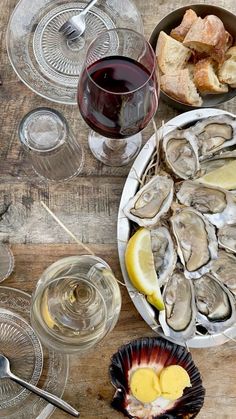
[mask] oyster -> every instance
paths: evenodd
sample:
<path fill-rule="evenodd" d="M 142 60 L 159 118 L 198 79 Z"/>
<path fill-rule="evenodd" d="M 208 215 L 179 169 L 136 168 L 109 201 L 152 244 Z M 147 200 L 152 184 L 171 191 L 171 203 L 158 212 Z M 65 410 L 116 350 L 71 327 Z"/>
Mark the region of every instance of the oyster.
<path fill-rule="evenodd" d="M 222 152 L 202 161 L 201 161 L 200 165 L 201 169 L 199 175 L 199 177 L 201 177 L 208 173 L 209 173 L 224 166 L 224 165 L 236 160 L 236 150 L 231 150 L 233 151 L 228 151 Z"/>
<path fill-rule="evenodd" d="M 211 267 L 211 271 L 212 275 L 227 286 L 232 293 L 236 296 L 236 257 L 233 255 L 228 253 L 223 250 L 220 250 L 218 254 L 218 258 L 216 260 L 212 261 Z"/>
<path fill-rule="evenodd" d="M 218 242 L 220 246 L 232 252 L 236 253 L 236 225 L 225 225 L 225 226 L 219 229 L 218 232 Z"/>
<path fill-rule="evenodd" d="M 140 226 L 148 227 L 153 226 L 157 224 L 161 216 L 165 214 L 169 209 L 171 205 L 173 198 L 173 193 L 174 185 L 173 180 L 169 177 L 164 175 L 162 176 L 156 175 L 136 193 L 134 197 L 130 199 L 124 210 L 125 215 L 131 220 L 135 222 Z"/>
<path fill-rule="evenodd" d="M 164 285 L 164 284 L 172 273 L 175 268 L 177 257 L 172 239 L 168 230 L 166 227 L 158 227 L 158 228 L 150 230 L 151 237 L 152 249 L 154 260 L 156 270 L 160 287 Z"/>
<path fill-rule="evenodd" d="M 220 332 L 234 324 L 236 320 L 235 309 L 235 299 L 229 290 L 221 282 L 209 275 L 205 275 L 200 278 L 193 281 L 195 291 L 197 310 L 198 308 L 198 313 L 197 317 L 201 324 L 210 332 Z"/>
<path fill-rule="evenodd" d="M 205 185 L 201 183 L 194 181 L 186 181 L 182 183 L 182 184 L 177 194 L 177 197 L 181 204 L 188 206 L 190 206 L 204 214 L 207 219 L 213 224 L 219 228 L 227 224 L 231 224 L 236 223 L 236 198 L 233 193 L 219 187 Z"/>
<path fill-rule="evenodd" d="M 122 412 L 126 417 L 139 419 L 142 418 L 156 419 L 160 417 L 178 418 L 189 419 L 195 417 L 203 406 L 205 391 L 203 387 L 200 374 L 194 363 L 190 352 L 182 346 L 159 337 L 152 338 L 143 338 L 135 340 L 121 347 L 111 358 L 110 373 L 112 383 L 116 390 L 115 394 L 112 401 L 112 407 L 117 410 Z M 132 394 L 130 383 L 133 373 L 139 368 L 152 368 L 158 375 L 162 369 L 171 365 L 179 365 L 186 370 L 190 378 L 192 387 L 186 387 L 183 396 L 174 401 L 171 401 L 159 396 L 156 400 L 147 403 L 143 403 L 137 400 Z"/>
<path fill-rule="evenodd" d="M 170 337 L 179 342 L 182 342 L 187 340 L 194 336 L 196 329 L 195 325 L 196 315 L 196 310 L 194 298 L 194 292 L 192 282 L 187 278 L 186 278 L 182 272 L 176 270 L 169 279 L 165 286 L 163 294 L 163 298 L 165 306 L 165 309 L 159 313 L 159 321 L 165 335 Z"/>
<path fill-rule="evenodd" d="M 174 130 L 163 138 L 162 145 L 164 153 L 164 158 L 167 165 L 170 170 L 174 173 L 176 177 L 183 179 L 188 179 L 196 177 L 197 173 L 200 168 L 198 156 L 198 150 L 196 137 L 188 130 Z"/>
<path fill-rule="evenodd" d="M 177 241 L 177 252 L 185 269 L 185 275 L 189 278 L 198 278 L 210 270 L 210 264 L 211 260 L 216 259 L 218 247 L 214 226 L 210 224 L 208 220 L 203 217 L 201 213 L 189 207 L 190 208 L 179 208 L 171 218 L 171 222 L 174 235 Z"/>
<path fill-rule="evenodd" d="M 199 152 L 199 154 L 203 159 L 208 156 L 215 153 L 224 148 L 224 149 L 235 144 L 236 142 L 236 118 L 226 114 L 224 115 L 219 115 L 207 118 L 202 121 L 200 121 L 191 128 L 192 133 L 197 137 Z"/>

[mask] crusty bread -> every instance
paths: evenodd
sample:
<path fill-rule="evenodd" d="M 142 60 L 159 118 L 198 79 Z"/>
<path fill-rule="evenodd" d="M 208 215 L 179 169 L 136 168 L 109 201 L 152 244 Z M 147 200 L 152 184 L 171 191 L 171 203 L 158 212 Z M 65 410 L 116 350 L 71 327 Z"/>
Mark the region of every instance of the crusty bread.
<path fill-rule="evenodd" d="M 184 39 L 190 28 L 194 22 L 197 18 L 197 14 L 192 9 L 188 9 L 185 13 L 181 22 L 179 26 L 171 30 L 170 36 L 177 40 L 181 42 L 183 42 Z"/>
<path fill-rule="evenodd" d="M 215 60 L 220 63 L 224 62 L 225 48 L 226 50 L 227 37 L 225 29 L 223 23 L 217 16 L 213 15 L 208 15 L 203 19 L 199 16 L 192 25 L 185 38 L 183 42 L 185 46 L 193 49 L 201 53 L 206 53 L 212 57 Z"/>
<path fill-rule="evenodd" d="M 174 39 L 162 31 L 161 31 L 158 38 L 156 51 L 158 63 L 160 70 L 165 74 L 172 73 L 177 70 L 182 69 L 190 57 L 191 53 L 191 50 L 187 48 L 179 42 Z"/>
<path fill-rule="evenodd" d="M 228 92 L 228 88 L 227 84 L 220 82 L 216 74 L 216 67 L 211 59 L 212 58 L 206 58 L 196 63 L 194 70 L 194 81 L 196 86 L 198 90 L 201 94 L 215 94 L 224 93 Z"/>
<path fill-rule="evenodd" d="M 232 56 L 225 61 L 219 70 L 219 80 L 223 83 L 225 83 L 229 84 L 232 88 L 236 88 L 236 55 L 235 55 L 233 56 Z M 235 53 L 236 51 L 236 47 L 231 48 L 231 49 L 235 48 Z"/>
<path fill-rule="evenodd" d="M 202 99 L 199 95 L 196 88 L 194 83 L 192 80 L 189 69 L 185 69 L 176 71 L 176 74 L 166 74 L 160 77 L 160 81 L 161 89 L 167 94 L 180 102 L 191 105 L 196 106 L 202 106 Z"/>
<path fill-rule="evenodd" d="M 226 38 L 225 51 L 227 51 L 233 44 L 233 36 L 227 31 L 225 32 Z"/>

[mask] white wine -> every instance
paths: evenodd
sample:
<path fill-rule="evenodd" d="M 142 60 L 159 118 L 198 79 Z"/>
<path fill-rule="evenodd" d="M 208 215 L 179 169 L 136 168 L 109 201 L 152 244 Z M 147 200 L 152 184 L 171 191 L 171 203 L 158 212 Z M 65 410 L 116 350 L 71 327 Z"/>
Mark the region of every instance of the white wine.
<path fill-rule="evenodd" d="M 99 258 L 91 256 L 75 256 L 63 259 L 50 266 L 43 274 L 37 285 L 33 300 L 31 315 L 31 322 L 44 344 L 54 349 L 69 353 L 88 349 L 102 339 L 115 326 L 120 312 L 121 304 L 121 297 L 119 287 L 115 278 L 112 272 L 107 264 Z"/>

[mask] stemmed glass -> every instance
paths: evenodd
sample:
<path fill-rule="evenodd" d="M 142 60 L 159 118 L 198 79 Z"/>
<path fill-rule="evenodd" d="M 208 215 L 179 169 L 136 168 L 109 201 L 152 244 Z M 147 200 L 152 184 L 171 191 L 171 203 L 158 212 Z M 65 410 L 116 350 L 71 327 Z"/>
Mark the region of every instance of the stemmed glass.
<path fill-rule="evenodd" d="M 81 114 L 85 121 L 92 129 L 89 134 L 89 145 L 92 152 L 97 159 L 110 166 L 119 166 L 127 164 L 136 156 L 140 149 L 142 141 L 141 131 L 145 128 L 157 110 L 159 86 L 158 85 L 156 57 L 151 46 L 142 35 L 132 30 L 120 28 L 104 31 L 92 42 L 87 52 L 83 70 L 79 81 L 78 92 L 78 103 Z"/>

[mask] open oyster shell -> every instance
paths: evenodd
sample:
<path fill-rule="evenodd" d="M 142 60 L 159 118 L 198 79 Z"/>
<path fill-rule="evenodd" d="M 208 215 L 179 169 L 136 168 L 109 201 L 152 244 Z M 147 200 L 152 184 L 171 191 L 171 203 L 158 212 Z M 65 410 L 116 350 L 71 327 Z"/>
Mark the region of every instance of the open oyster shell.
<path fill-rule="evenodd" d="M 218 242 L 221 247 L 234 253 L 236 253 L 236 224 L 232 225 L 227 225 L 223 227 L 218 230 Z"/>
<path fill-rule="evenodd" d="M 192 127 L 191 128 L 192 133 L 197 137 L 198 148 L 200 157 L 205 158 L 221 150 L 236 144 L 236 118 L 226 114 L 224 115 L 219 115 L 207 118 L 199 122 Z"/>
<path fill-rule="evenodd" d="M 177 194 L 177 197 L 180 203 L 193 208 L 199 211 L 204 214 L 207 219 L 213 224 L 219 228 L 227 224 L 232 224 L 236 223 L 236 198 L 233 193 L 219 187 L 210 186 L 199 183 L 195 181 L 186 181 L 182 183 L 180 188 Z"/>
<path fill-rule="evenodd" d="M 178 418 L 187 419 L 194 418 L 202 408 L 204 402 L 205 390 L 202 385 L 202 381 L 198 370 L 193 361 L 190 353 L 184 347 L 160 338 L 142 338 L 133 341 L 123 346 L 112 356 L 110 368 L 110 374 L 112 383 L 116 389 L 112 404 L 115 409 L 122 412 L 126 417 L 138 419 Z M 157 400 L 151 403 L 143 404 L 136 399 L 131 393 L 129 384 L 132 373 L 139 367 L 150 367 L 155 369 L 158 373 L 163 368 L 170 365 L 180 365 L 188 372 L 192 387 L 187 387 L 184 391 L 183 396 L 165 407 L 159 406 L 163 403 L 163 399 L 159 401 Z"/>
<path fill-rule="evenodd" d="M 161 226 L 151 230 L 150 229 L 152 247 L 154 262 L 157 274 L 160 288 L 164 284 L 172 273 L 175 268 L 177 259 L 177 255 L 175 250 L 173 241 L 169 232 L 167 228 L 163 226 Z"/>
<path fill-rule="evenodd" d="M 216 260 L 212 261 L 211 267 L 211 271 L 212 275 L 220 281 L 229 288 L 229 289 L 236 297 L 236 258 L 234 255 L 230 254 L 223 250 L 218 251 L 218 257 Z"/>
<path fill-rule="evenodd" d="M 210 275 L 206 275 L 193 281 L 195 291 L 196 301 L 198 312 L 197 317 L 200 323 L 211 333 L 221 332 L 235 323 L 236 319 L 235 300 L 230 291 L 218 280 Z"/>
<path fill-rule="evenodd" d="M 164 159 L 167 166 L 176 177 L 182 179 L 191 179 L 195 177 L 200 168 L 198 156 L 198 152 L 197 141 L 196 137 L 191 132 L 188 128 L 187 130 L 174 130 L 165 136 L 162 141 L 162 146 L 164 154 Z"/>
<path fill-rule="evenodd" d="M 201 169 L 199 173 L 199 177 L 203 176 L 208 173 L 213 171 L 214 170 L 218 169 L 226 164 L 236 160 L 236 150 L 221 152 L 219 153 L 221 154 L 217 154 L 206 159 L 200 162 L 200 165 Z"/>
<path fill-rule="evenodd" d="M 158 222 L 161 216 L 163 216 L 169 209 L 171 205 L 173 198 L 173 193 L 174 185 L 173 180 L 169 177 L 164 175 L 162 176 L 156 175 L 136 193 L 134 197 L 130 199 L 124 210 L 125 215 L 131 220 L 135 222 L 140 226 L 146 227 L 155 226 Z"/>
<path fill-rule="evenodd" d="M 204 218 L 202 214 L 190 207 L 185 208 L 178 208 L 170 220 L 172 225 L 172 230 L 177 242 L 177 252 L 181 261 L 185 268 L 185 275 L 189 278 L 198 278 L 210 270 L 210 261 L 217 258 L 218 246 L 214 228 L 212 224 L 210 224 L 208 220 Z"/>
<path fill-rule="evenodd" d="M 195 320 L 196 322 L 196 309 L 194 297 L 194 291 L 192 283 L 188 278 L 186 278 L 182 272 L 176 270 L 169 279 L 164 288 L 163 294 L 163 298 L 166 309 L 159 313 L 159 320 L 165 335 L 179 342 L 183 342 L 194 336 L 196 329 Z"/>

